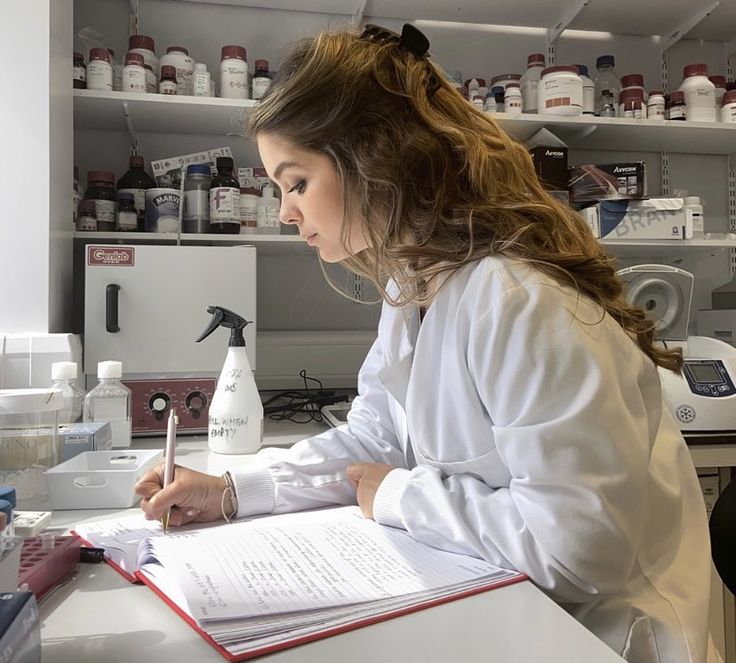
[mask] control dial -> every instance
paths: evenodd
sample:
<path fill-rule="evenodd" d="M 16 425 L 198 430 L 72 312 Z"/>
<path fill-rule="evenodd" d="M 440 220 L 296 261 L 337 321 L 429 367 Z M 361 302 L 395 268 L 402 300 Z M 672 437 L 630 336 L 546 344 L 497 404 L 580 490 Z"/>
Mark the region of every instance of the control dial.
<path fill-rule="evenodd" d="M 163 419 L 164 414 L 170 406 L 171 399 L 166 393 L 160 392 L 155 392 L 149 399 L 149 408 L 157 420 Z"/>
<path fill-rule="evenodd" d="M 198 419 L 207 405 L 208 401 L 206 394 L 198 390 L 196 390 L 189 393 L 186 398 L 185 402 L 187 409 L 191 412 L 193 419 Z"/>

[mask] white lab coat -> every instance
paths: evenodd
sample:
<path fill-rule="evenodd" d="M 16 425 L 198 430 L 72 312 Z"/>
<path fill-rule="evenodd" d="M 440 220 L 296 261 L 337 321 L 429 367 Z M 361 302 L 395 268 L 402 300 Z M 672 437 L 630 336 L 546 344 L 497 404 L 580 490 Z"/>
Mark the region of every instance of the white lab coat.
<path fill-rule="evenodd" d="M 359 374 L 359 391 L 346 425 L 303 441 L 288 450 L 263 449 L 248 469 L 234 474 L 241 516 L 266 512 L 278 513 L 338 503 L 355 503 L 355 494 L 344 473 L 348 464 L 359 461 L 396 465 L 378 489 L 373 513 L 379 523 L 406 529 L 414 538 L 435 547 L 481 557 L 496 565 L 521 571 L 613 649 L 632 663 L 701 663 L 705 661 L 710 583 L 709 538 L 702 493 L 684 441 L 663 405 L 657 369 L 616 322 L 588 300 L 520 261 L 494 256 L 465 266 L 447 279 L 421 325 L 416 307 L 397 308 L 384 304 L 376 340 Z"/>

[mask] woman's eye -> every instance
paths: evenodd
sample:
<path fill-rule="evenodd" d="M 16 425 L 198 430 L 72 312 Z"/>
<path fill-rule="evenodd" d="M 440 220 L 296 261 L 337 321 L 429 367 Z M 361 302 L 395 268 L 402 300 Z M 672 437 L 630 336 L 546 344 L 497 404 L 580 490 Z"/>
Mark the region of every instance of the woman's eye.
<path fill-rule="evenodd" d="M 289 189 L 287 193 L 291 193 L 295 191 L 300 194 L 304 192 L 306 184 L 306 180 L 302 180 Z"/>

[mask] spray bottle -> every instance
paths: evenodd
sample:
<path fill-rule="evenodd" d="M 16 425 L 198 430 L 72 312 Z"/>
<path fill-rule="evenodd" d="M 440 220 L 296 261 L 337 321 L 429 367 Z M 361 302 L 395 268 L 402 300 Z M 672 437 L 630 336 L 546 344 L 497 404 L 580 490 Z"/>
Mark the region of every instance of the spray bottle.
<path fill-rule="evenodd" d="M 228 309 L 218 306 L 211 306 L 206 310 L 213 316 L 208 327 L 196 341 L 200 342 L 221 326 L 231 329 L 227 355 L 209 410 L 208 437 L 208 446 L 212 452 L 224 454 L 245 454 L 254 453 L 260 448 L 263 435 L 263 408 L 246 352 L 243 330 L 250 322 Z"/>

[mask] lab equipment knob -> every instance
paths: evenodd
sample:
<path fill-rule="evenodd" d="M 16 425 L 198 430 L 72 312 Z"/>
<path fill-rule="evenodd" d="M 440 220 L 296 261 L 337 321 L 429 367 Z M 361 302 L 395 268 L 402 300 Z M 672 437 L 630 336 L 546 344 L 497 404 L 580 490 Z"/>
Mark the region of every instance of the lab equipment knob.
<path fill-rule="evenodd" d="M 163 417 L 163 413 L 170 407 L 170 397 L 166 394 L 162 392 L 154 393 L 149 400 L 149 409 L 153 412 L 157 419 L 161 419 Z"/>
<path fill-rule="evenodd" d="M 199 418 L 202 412 L 206 406 L 208 401 L 207 397 L 202 391 L 193 391 L 187 395 L 185 403 L 187 408 L 195 419 Z"/>

